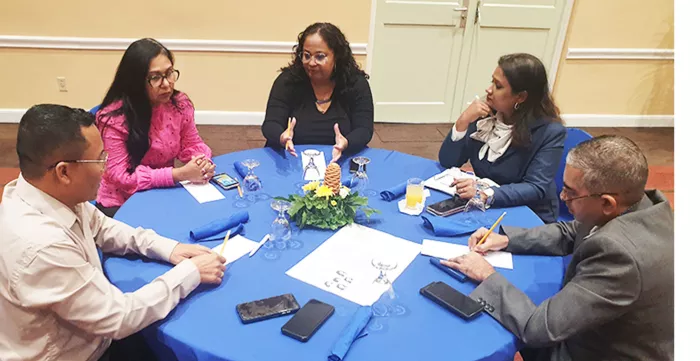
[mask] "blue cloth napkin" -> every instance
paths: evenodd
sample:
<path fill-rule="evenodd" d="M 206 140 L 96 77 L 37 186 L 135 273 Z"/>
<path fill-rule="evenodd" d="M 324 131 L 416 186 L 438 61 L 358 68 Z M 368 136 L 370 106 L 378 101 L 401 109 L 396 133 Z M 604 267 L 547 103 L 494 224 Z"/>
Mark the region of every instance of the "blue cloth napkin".
<path fill-rule="evenodd" d="M 331 353 L 328 357 L 328 361 L 341 361 L 346 355 L 354 341 L 359 338 L 361 332 L 365 328 L 372 316 L 372 309 L 368 306 L 363 306 L 358 309 L 353 316 L 350 322 L 339 336 L 331 350 Z"/>
<path fill-rule="evenodd" d="M 352 188 L 351 187 L 352 178 L 351 178 L 344 180 L 342 183 L 342 185 L 348 188 Z"/>
<path fill-rule="evenodd" d="M 442 217 L 428 216 L 422 216 L 424 224 L 423 225 L 430 230 L 437 236 L 458 236 L 472 233 L 481 227 L 486 227 L 490 225 L 484 224 L 477 222 L 472 223 L 451 221 Z"/>
<path fill-rule="evenodd" d="M 195 241 L 208 241 L 212 240 L 223 239 L 227 231 L 231 230 L 232 235 L 240 233 L 243 228 L 243 223 L 246 223 L 249 219 L 249 215 L 247 211 L 240 211 L 242 212 L 235 213 L 230 217 L 213 221 L 205 225 L 195 228 L 190 231 L 190 238 Z"/>
<path fill-rule="evenodd" d="M 380 193 L 381 198 L 385 201 L 392 201 L 402 196 L 406 193 L 406 182 L 403 182 L 381 192 Z"/>
<path fill-rule="evenodd" d="M 239 181 L 243 181 L 248 172 L 248 168 L 238 161 L 235 161 L 234 163 L 234 167 L 240 177 Z"/>

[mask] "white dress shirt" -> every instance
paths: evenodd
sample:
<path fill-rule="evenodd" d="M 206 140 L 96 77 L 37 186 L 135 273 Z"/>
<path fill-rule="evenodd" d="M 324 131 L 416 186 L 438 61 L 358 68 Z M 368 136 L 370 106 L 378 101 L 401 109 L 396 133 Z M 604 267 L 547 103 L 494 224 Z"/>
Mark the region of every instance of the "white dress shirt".
<path fill-rule="evenodd" d="M 191 260 L 185 260 L 161 276 L 132 293 L 123 293 L 108 281 L 103 272 L 96 246 L 106 252 L 118 254 L 137 253 L 150 258 L 167 262 L 177 242 L 160 236 L 150 230 L 134 228 L 105 216 L 87 201 L 71 209 L 30 184 L 21 176 L 6 185 L 0 205 L 0 324 L 0 361 L 25 360 L 69 361 L 98 360 L 113 340 L 126 337 L 165 317 L 178 303 L 200 284 L 199 271 Z"/>

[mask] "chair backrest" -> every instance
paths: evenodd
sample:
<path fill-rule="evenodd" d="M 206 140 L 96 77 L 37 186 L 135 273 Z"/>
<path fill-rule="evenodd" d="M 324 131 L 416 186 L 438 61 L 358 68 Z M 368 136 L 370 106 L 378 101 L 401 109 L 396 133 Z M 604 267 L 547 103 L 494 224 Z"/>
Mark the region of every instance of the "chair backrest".
<path fill-rule="evenodd" d="M 557 194 L 560 194 L 563 187 L 563 175 L 566 162 L 566 158 L 570 150 L 580 143 L 592 138 L 592 136 L 583 130 L 576 128 L 567 128 L 567 136 L 564 145 L 564 149 L 555 181 L 557 189 Z M 564 202 L 560 200 L 559 217 L 566 219 L 573 219 L 573 218 Z"/>
<path fill-rule="evenodd" d="M 96 115 L 96 114 L 99 109 L 100 105 L 97 105 L 95 106 L 89 110 L 90 113 L 94 115 Z"/>

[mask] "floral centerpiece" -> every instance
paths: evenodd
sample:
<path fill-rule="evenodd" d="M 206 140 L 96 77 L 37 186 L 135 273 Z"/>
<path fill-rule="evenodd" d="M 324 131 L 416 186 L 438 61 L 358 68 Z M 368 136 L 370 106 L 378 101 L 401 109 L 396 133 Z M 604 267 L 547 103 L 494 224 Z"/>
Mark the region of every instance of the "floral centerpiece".
<path fill-rule="evenodd" d="M 357 210 L 361 209 L 367 217 L 380 211 L 367 207 L 368 199 L 360 196 L 357 192 L 353 192 L 348 188 L 341 185 L 341 169 L 337 163 L 332 163 L 327 166 L 323 182 L 315 181 L 303 185 L 304 195 L 292 194 L 288 198 L 276 197 L 276 199 L 284 200 L 292 203 L 288 213 L 297 226 L 302 229 L 307 226 L 334 230 L 354 222 Z"/>

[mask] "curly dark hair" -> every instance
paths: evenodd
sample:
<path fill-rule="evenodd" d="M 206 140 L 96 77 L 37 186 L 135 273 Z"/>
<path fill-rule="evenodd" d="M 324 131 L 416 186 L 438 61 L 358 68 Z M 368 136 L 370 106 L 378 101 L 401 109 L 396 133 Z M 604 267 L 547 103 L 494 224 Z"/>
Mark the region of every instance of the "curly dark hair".
<path fill-rule="evenodd" d="M 528 94 L 527 99 L 513 112 L 513 144 L 517 146 L 529 146 L 531 141 L 530 124 L 536 120 L 544 118 L 552 122 L 563 123 L 559 110 L 552 97 L 550 91 L 545 67 L 539 59 L 531 54 L 521 53 L 503 55 L 498 61 L 498 65 L 502 70 L 511 87 L 513 95 L 524 91 Z"/>
<path fill-rule="evenodd" d="M 362 70 L 357 63 L 352 53 L 350 45 L 345 36 L 338 27 L 330 23 L 315 23 L 310 25 L 302 32 L 298 36 L 298 42 L 293 49 L 293 57 L 291 62 L 285 67 L 281 68 L 281 71 L 289 71 L 293 76 L 296 81 L 309 80 L 303 66 L 302 59 L 304 42 L 308 36 L 318 33 L 326 43 L 333 53 L 335 58 L 335 67 L 330 79 L 335 81 L 336 87 L 342 91 L 350 85 L 353 78 L 359 74 L 369 80 L 369 75 Z"/>

